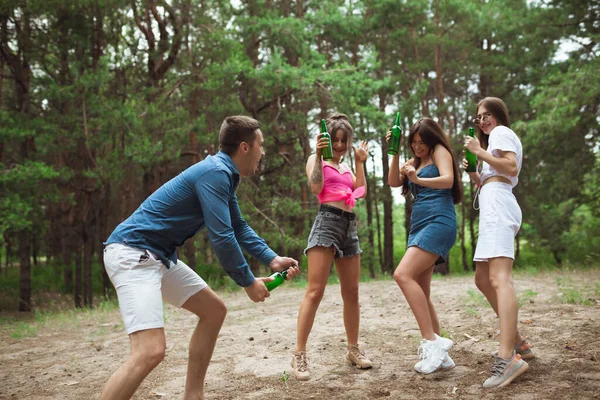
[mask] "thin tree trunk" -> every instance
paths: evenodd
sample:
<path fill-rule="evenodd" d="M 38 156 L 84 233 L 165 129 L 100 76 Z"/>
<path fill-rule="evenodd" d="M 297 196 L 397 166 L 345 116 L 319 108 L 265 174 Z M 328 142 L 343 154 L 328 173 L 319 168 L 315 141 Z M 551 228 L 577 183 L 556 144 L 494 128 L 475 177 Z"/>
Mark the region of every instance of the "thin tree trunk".
<path fill-rule="evenodd" d="M 372 213 L 373 206 L 372 202 L 373 192 L 375 188 L 374 182 L 369 182 L 369 178 L 366 161 L 363 166 L 364 168 L 364 173 L 369 186 L 367 191 L 366 200 L 367 217 L 368 235 L 368 241 L 369 245 L 368 250 L 369 257 L 374 261 L 374 250 L 375 246 L 374 242 L 373 225 L 373 211 Z M 374 263 L 372 261 L 368 263 L 369 265 L 369 270 L 371 279 L 376 277 Z"/>
<path fill-rule="evenodd" d="M 26 231 L 19 234 L 19 247 L 20 269 L 20 286 L 19 307 L 19 311 L 24 312 L 31 311 L 31 258 L 30 260 L 31 246 L 30 239 Z"/>
<path fill-rule="evenodd" d="M 73 281 L 72 254 L 72 249 L 70 245 L 69 227 L 64 232 L 61 242 L 62 257 L 63 269 L 63 275 L 64 287 L 65 293 L 69 294 L 73 294 Z"/>
<path fill-rule="evenodd" d="M 471 247 L 471 260 L 473 260 L 474 255 L 475 251 L 477 238 L 475 234 L 475 222 L 476 214 L 472 207 L 473 201 L 475 196 L 473 192 L 474 188 L 474 185 L 472 181 L 469 182 L 470 202 L 470 206 L 467 208 L 470 210 L 469 215 L 470 215 L 469 222 L 469 227 Z M 476 265 L 474 261 L 471 261 L 472 265 L 472 270 L 475 271 Z"/>
<path fill-rule="evenodd" d="M 76 251 L 75 256 L 75 280 L 74 284 L 75 288 L 74 297 L 74 303 L 76 308 L 82 308 L 82 302 L 83 276 L 82 254 L 81 243 L 78 239 L 78 243 L 75 247 Z"/>
<path fill-rule="evenodd" d="M 184 244 L 186 257 L 187 259 L 187 264 L 191 269 L 195 271 L 196 269 L 196 250 L 194 240 L 194 238 L 189 238 Z"/>
<path fill-rule="evenodd" d="M 84 306 L 91 308 L 93 305 L 92 280 L 92 266 L 94 241 L 92 240 L 93 236 L 88 238 L 83 244 L 83 284 Z"/>
<path fill-rule="evenodd" d="M 463 267 L 463 270 L 468 272 L 470 269 L 469 263 L 467 262 L 466 239 L 465 235 L 466 215 L 467 210 L 466 205 L 466 201 L 463 201 L 461 205 L 461 224 L 460 228 L 461 250 L 461 255 Z"/>
<path fill-rule="evenodd" d="M 520 231 L 519 231 L 516 236 L 515 239 L 515 261 L 516 263 L 519 259 L 520 255 Z"/>

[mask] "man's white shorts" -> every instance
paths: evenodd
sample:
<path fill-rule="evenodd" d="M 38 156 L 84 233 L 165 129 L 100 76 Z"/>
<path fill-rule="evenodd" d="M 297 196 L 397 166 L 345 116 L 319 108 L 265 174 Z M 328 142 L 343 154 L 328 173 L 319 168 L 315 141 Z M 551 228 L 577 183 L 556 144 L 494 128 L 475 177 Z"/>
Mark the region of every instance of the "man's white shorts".
<path fill-rule="evenodd" d="M 179 308 L 192 296 L 207 286 L 206 282 L 195 272 L 179 259 L 176 265 L 172 263 L 169 269 L 149 251 L 130 247 L 120 244 L 114 243 L 106 246 L 104 250 L 104 262 L 107 273 L 116 290 L 119 302 L 120 310 L 126 331 L 130 334 L 137 331 L 164 327 L 163 300 Z"/>

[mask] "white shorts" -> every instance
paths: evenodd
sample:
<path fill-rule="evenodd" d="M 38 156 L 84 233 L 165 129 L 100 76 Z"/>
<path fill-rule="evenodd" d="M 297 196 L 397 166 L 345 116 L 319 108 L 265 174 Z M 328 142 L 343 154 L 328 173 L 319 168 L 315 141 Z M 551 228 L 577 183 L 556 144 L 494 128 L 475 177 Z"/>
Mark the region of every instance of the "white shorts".
<path fill-rule="evenodd" d="M 486 262 L 491 258 L 502 257 L 506 257 L 514 259 L 514 239 L 520 228 L 522 220 L 522 213 L 515 197 L 512 192 L 512 185 L 501 182 L 491 182 L 484 185 L 481 189 L 479 196 L 480 211 L 479 220 L 479 234 L 473 261 Z"/>
<path fill-rule="evenodd" d="M 120 310 L 126 331 L 130 334 L 137 331 L 164 327 L 163 306 L 163 300 L 179 308 L 192 296 L 207 286 L 206 282 L 195 272 L 179 259 L 176 265 L 172 263 L 169 269 L 149 251 L 130 247 L 121 244 L 113 243 L 104 248 L 104 262 L 107 273 L 117 292 Z"/>

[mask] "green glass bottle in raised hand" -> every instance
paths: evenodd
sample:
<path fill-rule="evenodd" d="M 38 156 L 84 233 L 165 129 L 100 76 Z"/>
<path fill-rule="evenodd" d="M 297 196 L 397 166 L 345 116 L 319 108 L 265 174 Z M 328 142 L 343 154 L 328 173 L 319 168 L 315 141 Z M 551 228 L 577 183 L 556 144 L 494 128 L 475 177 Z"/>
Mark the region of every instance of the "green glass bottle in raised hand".
<path fill-rule="evenodd" d="M 319 136 L 319 138 L 324 138 L 328 139 L 328 147 L 322 149 L 322 158 L 327 161 L 333 159 L 333 154 L 331 137 L 328 131 L 325 119 L 321 119 L 321 132 Z"/>
<path fill-rule="evenodd" d="M 270 277 L 273 278 L 273 281 L 267 282 L 265 282 L 265 285 L 269 291 L 271 291 L 281 285 L 284 281 L 288 273 L 287 269 L 285 271 L 273 273 Z"/>
<path fill-rule="evenodd" d="M 471 152 L 467 149 L 465 151 L 465 157 L 467 161 L 468 165 L 466 171 L 469 172 L 476 172 L 477 168 L 477 159 L 476 155 Z M 472 128 L 469 128 L 469 136 L 474 137 L 474 128 L 470 127 Z"/>
<path fill-rule="evenodd" d="M 395 119 L 394 124 L 391 129 L 391 136 L 390 140 L 388 144 L 388 149 L 387 153 L 390 155 L 398 155 L 399 153 L 402 134 L 402 130 L 400 126 L 400 112 L 397 112 Z"/>

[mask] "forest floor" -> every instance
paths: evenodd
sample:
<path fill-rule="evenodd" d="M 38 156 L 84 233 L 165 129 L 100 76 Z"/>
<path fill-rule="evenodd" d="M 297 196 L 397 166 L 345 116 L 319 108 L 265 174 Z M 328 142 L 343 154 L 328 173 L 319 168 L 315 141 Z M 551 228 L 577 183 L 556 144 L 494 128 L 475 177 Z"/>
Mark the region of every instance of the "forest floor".
<path fill-rule="evenodd" d="M 443 332 L 456 342 L 450 353 L 456 363 L 455 369 L 425 376 L 415 373 L 412 366 L 418 361 L 417 348 L 420 336 L 413 316 L 399 288 L 391 280 L 360 283 L 361 320 L 360 343 L 375 364 L 371 370 L 358 370 L 345 363 L 346 340 L 342 320 L 342 303 L 338 285 L 329 285 L 319 310 L 309 341 L 308 355 L 313 379 L 300 383 L 291 376 L 290 362 L 295 344 L 297 310 L 305 290 L 287 285 L 277 289 L 265 303 L 253 304 L 242 291 L 221 294 L 229 309 L 208 372 L 204 397 L 209 400 L 238 399 L 549 399 L 600 399 L 600 269 L 515 275 L 520 307 L 519 328 L 534 345 L 536 359 L 531 361 L 529 371 L 503 389 L 486 390 L 482 388 L 492 362 L 491 353 L 497 349 L 499 336 L 497 319 L 468 276 L 435 278 L 432 284 L 432 298 L 437 308 Z M 30 322 L 3 316 L 0 328 L 0 399 L 96 399 L 110 374 L 128 357 L 129 341 L 123 330 L 118 310 L 113 307 L 91 311 L 32 318 Z M 168 306 L 166 312 L 167 355 L 165 359 L 143 383 L 134 399 L 182 399 L 185 380 L 188 342 L 197 319 L 188 312 Z"/>

